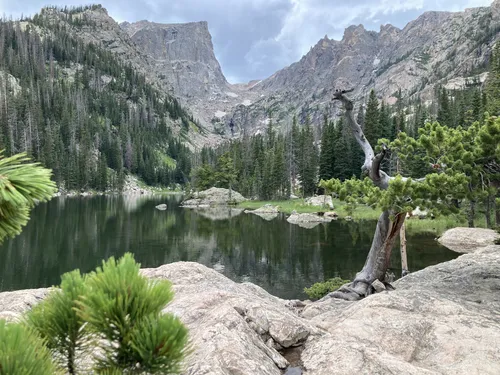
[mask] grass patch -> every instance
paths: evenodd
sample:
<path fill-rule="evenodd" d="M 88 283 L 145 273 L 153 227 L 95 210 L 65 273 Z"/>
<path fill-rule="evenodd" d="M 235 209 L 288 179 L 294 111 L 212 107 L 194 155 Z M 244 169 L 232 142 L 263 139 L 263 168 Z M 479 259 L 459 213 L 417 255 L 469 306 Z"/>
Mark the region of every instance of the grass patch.
<path fill-rule="evenodd" d="M 239 207 L 252 210 L 257 209 L 267 204 L 279 207 L 279 211 L 289 215 L 294 211 L 301 213 L 313 213 L 320 212 L 335 211 L 341 219 L 349 216 L 347 212 L 345 203 L 337 199 L 333 199 L 334 210 L 318 206 L 311 206 L 306 204 L 303 198 L 283 201 L 249 201 L 239 204 Z M 437 236 L 439 236 L 448 229 L 456 227 L 467 227 L 467 221 L 464 215 L 453 215 L 451 216 L 444 216 L 433 219 L 419 219 L 415 217 L 406 220 L 406 229 L 409 234 L 428 233 L 432 233 Z M 378 209 L 373 209 L 364 205 L 357 205 L 351 216 L 354 221 L 361 220 L 377 220 L 382 212 Z M 478 213 L 475 218 L 475 226 L 481 228 L 486 228 L 486 223 L 484 214 Z"/>
<path fill-rule="evenodd" d="M 325 296 L 329 293 L 334 291 L 340 288 L 341 286 L 350 282 L 350 280 L 344 280 L 339 277 L 335 277 L 326 281 L 313 284 L 310 288 L 304 288 L 304 292 L 307 294 L 309 298 L 316 300 L 321 298 Z"/>
<path fill-rule="evenodd" d="M 238 205 L 241 207 L 247 209 L 257 209 L 267 204 L 279 207 L 279 211 L 284 213 L 289 214 L 293 211 L 300 213 L 313 213 L 320 212 L 335 211 L 339 216 L 341 218 L 348 216 L 346 209 L 346 204 L 338 199 L 333 199 L 334 210 L 330 210 L 329 208 L 318 206 L 306 205 L 304 199 L 292 199 L 294 200 L 276 201 L 247 201 Z M 362 205 L 358 205 L 354 210 L 352 217 L 355 219 L 364 219 L 362 220 L 378 219 L 380 212 L 379 210 L 375 210 L 367 206 Z"/>

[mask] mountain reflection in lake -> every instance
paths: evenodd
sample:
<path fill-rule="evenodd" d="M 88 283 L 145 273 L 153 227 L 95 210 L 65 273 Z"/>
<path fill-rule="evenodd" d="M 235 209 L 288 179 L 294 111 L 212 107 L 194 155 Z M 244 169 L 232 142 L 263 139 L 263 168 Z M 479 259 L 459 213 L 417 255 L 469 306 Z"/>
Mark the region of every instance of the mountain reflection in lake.
<path fill-rule="evenodd" d="M 62 273 L 78 268 L 83 272 L 91 271 L 106 258 L 132 252 L 143 267 L 154 267 L 177 261 L 195 261 L 215 269 L 233 280 L 253 282 L 275 295 L 284 298 L 306 298 L 303 288 L 318 281 L 337 276 L 350 280 L 362 268 L 369 248 L 376 221 L 366 221 L 361 223 L 340 221 L 320 225 L 312 229 L 305 229 L 288 223 L 282 215 L 270 221 L 234 208 L 219 208 L 201 211 L 178 207 L 181 196 L 116 196 L 112 197 L 98 197 L 54 198 L 50 202 L 38 205 L 32 212 L 30 222 L 20 235 L 11 240 L 6 240 L 0 248 L 0 291 L 43 287 L 58 284 Z M 456 254 L 439 245 L 431 234 L 408 236 L 408 263 L 411 271 L 455 258 Z M 399 251 L 394 251 L 391 265 L 396 275 L 400 274 Z M 161 212 L 154 207 L 161 203 L 167 203 L 168 209 Z"/>

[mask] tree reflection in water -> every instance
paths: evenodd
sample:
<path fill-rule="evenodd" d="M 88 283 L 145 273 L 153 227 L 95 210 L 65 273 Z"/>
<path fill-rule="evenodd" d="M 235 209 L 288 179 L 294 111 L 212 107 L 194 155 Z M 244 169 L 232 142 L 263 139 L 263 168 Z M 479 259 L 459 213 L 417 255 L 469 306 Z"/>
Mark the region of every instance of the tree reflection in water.
<path fill-rule="evenodd" d="M 302 289 L 318 281 L 337 276 L 351 280 L 365 261 L 376 222 L 369 221 L 363 223 L 340 221 L 320 225 L 312 229 L 305 229 L 288 223 L 283 215 L 269 222 L 257 216 L 226 208 L 201 212 L 178 207 L 181 197 L 114 196 L 116 197 L 57 198 L 34 209 L 29 223 L 21 235 L 4 243 L 0 248 L 2 263 L 0 267 L 0 291 L 42 287 L 58 284 L 62 273 L 78 268 L 84 272 L 94 269 L 103 259 L 113 255 L 120 256 L 129 251 L 134 253 L 143 267 L 153 267 L 176 261 L 195 261 L 216 269 L 235 281 L 249 281 L 261 286 L 273 294 L 283 298 L 305 298 Z M 449 251 L 438 245 L 431 235 L 408 236 L 408 262 L 412 271 L 456 257 L 455 253 Z M 392 264 L 398 276 L 399 252 L 395 251 Z M 162 212 L 154 208 L 161 203 L 167 203 L 168 209 Z"/>

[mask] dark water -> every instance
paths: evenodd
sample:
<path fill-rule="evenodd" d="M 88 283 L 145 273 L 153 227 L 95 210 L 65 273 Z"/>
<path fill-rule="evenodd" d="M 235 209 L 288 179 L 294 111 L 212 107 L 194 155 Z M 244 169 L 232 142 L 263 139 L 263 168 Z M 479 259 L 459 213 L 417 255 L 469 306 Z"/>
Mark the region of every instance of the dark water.
<path fill-rule="evenodd" d="M 58 284 L 62 273 L 78 268 L 84 272 L 92 270 L 105 258 L 133 252 L 143 267 L 153 267 L 176 261 L 195 261 L 214 268 L 235 281 L 250 281 L 283 298 L 304 298 L 303 288 L 315 282 L 336 276 L 351 280 L 363 266 L 376 222 L 370 221 L 359 223 L 339 221 L 309 229 L 304 229 L 286 222 L 283 216 L 268 222 L 256 215 L 232 213 L 232 218 L 219 218 L 229 213 L 227 209 L 217 212 L 218 220 L 208 214 L 178 207 L 180 197 L 118 197 L 56 198 L 35 208 L 32 213 L 31 220 L 20 236 L 6 241 L 0 248 L 0 291 L 44 287 Z M 408 235 L 408 262 L 411 271 L 455 258 L 456 254 L 440 246 L 431 235 Z M 391 267 L 396 275 L 400 274 L 399 251 L 394 251 Z M 167 211 L 157 211 L 154 206 L 161 203 L 168 203 Z"/>

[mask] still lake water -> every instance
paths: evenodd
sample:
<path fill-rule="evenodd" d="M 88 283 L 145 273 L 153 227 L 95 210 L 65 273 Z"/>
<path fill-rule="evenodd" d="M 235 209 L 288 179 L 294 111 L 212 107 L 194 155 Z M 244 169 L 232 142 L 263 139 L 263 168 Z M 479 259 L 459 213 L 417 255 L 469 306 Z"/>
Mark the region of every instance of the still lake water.
<path fill-rule="evenodd" d="M 30 221 L 21 234 L 15 238 L 4 242 L 0 248 L 0 291 L 45 287 L 59 284 L 61 274 L 79 267 L 82 272 L 91 271 L 106 258 L 132 252 L 143 267 L 154 267 L 177 261 L 194 261 L 215 269 L 235 281 L 249 281 L 282 298 L 305 298 L 303 288 L 318 281 L 337 276 L 351 280 L 363 266 L 376 225 L 375 221 L 354 222 L 338 221 L 320 225 L 312 229 L 306 229 L 288 223 L 283 215 L 271 221 L 267 221 L 255 215 L 235 212 L 228 209 L 220 209 L 216 212 L 203 212 L 179 207 L 181 196 L 126 196 L 102 197 L 53 198 L 50 202 L 38 205 L 32 212 Z M 408 263 L 411 271 L 456 258 L 457 254 L 439 245 L 432 234 L 408 235 Z M 399 251 L 394 251 L 391 266 L 396 275 L 400 274 Z M 168 209 L 161 212 L 154 207 L 161 203 L 167 203 Z"/>

